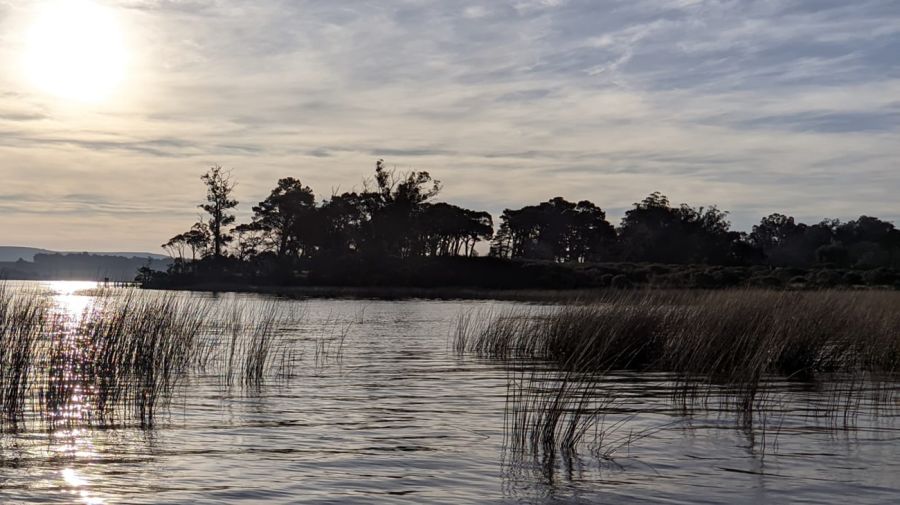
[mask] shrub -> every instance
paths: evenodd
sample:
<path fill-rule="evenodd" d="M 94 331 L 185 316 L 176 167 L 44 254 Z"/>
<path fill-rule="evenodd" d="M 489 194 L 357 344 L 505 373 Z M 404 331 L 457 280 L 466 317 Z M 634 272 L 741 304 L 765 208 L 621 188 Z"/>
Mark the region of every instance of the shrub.
<path fill-rule="evenodd" d="M 750 279 L 750 283 L 752 286 L 761 287 L 775 288 L 783 286 L 783 282 L 780 278 L 773 275 L 754 277 Z"/>
<path fill-rule="evenodd" d="M 815 285 L 822 287 L 832 287 L 840 283 L 842 279 L 842 275 L 840 273 L 833 270 L 818 270 L 812 275 L 812 279 Z"/>
<path fill-rule="evenodd" d="M 693 272 L 691 275 L 691 286 L 701 288 L 712 288 L 721 287 L 714 276 L 706 272 L 701 271 L 699 272 Z"/>
<path fill-rule="evenodd" d="M 846 271 L 843 275 L 842 282 L 844 285 L 853 286 L 865 284 L 863 278 L 859 273 L 852 271 Z"/>
<path fill-rule="evenodd" d="M 620 274 L 612 278 L 611 283 L 611 287 L 618 289 L 629 289 L 635 286 L 630 279 L 625 275 Z"/>
<path fill-rule="evenodd" d="M 897 277 L 894 272 L 886 268 L 879 268 L 877 269 L 871 270 L 864 272 L 862 276 L 866 284 L 870 286 L 885 286 L 894 284 Z"/>

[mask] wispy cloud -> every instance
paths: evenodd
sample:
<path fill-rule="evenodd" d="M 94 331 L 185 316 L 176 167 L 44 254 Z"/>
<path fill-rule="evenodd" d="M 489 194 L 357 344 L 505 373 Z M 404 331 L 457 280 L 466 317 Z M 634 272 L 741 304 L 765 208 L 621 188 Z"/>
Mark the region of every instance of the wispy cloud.
<path fill-rule="evenodd" d="M 765 212 L 785 211 L 806 219 L 874 214 L 899 221 L 900 157 L 900 4 L 891 0 L 759 2 L 725 0 L 515 0 L 448 2 L 441 0 L 342 1 L 122 0 L 113 4 L 128 27 L 135 65 L 127 82 L 128 99 L 95 110 L 71 112 L 23 85 L 11 63 L 0 77 L 0 123 L 2 156 L 0 198 L 5 212 L 16 209 L 16 195 L 35 195 L 17 208 L 40 208 L 39 199 L 76 211 L 49 221 L 24 211 L 1 218 L 4 231 L 21 243 L 39 224 L 48 237 L 73 237 L 62 229 L 82 230 L 71 248 L 152 247 L 165 238 L 132 231 L 143 223 L 161 234 L 175 234 L 202 195 L 198 175 L 212 162 L 234 169 L 240 199 L 249 204 L 263 198 L 278 177 L 296 175 L 327 197 L 332 188 L 357 186 L 379 156 L 403 167 L 429 170 L 445 182 L 445 198 L 494 211 L 558 195 L 595 201 L 615 214 L 654 189 L 668 193 L 674 201 L 719 205 L 733 211 L 735 224 L 746 229 Z M 0 7 L 0 61 L 15 61 L 16 27 L 27 21 L 24 7 L 18 2 Z M 102 204 L 92 205 L 74 195 L 102 195 Z M 109 220 L 117 208 L 132 221 Z M 92 221 L 103 227 L 89 233 Z"/>

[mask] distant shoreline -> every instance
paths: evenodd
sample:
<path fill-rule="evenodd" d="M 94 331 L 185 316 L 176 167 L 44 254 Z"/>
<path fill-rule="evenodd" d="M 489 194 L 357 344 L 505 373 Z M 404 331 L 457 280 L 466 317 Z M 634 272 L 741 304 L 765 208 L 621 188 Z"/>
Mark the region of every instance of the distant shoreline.
<path fill-rule="evenodd" d="M 377 286 L 362 287 L 340 286 L 274 286 L 225 283 L 204 283 L 189 286 L 169 287 L 149 287 L 143 289 L 219 293 L 247 293 L 271 295 L 293 299 L 404 300 L 420 299 L 427 300 L 486 300 L 537 302 L 582 302 L 602 300 L 622 291 L 614 288 L 538 289 L 496 289 L 461 287 L 400 287 Z M 663 288 L 648 286 L 640 286 L 626 291 L 772 291 L 768 288 L 758 287 L 734 287 L 714 290 L 699 288 Z M 855 286 L 857 287 L 836 287 L 826 290 L 835 291 L 893 291 L 890 287 Z M 807 290 L 799 287 L 792 290 Z"/>
<path fill-rule="evenodd" d="M 195 285 L 174 287 L 144 288 L 150 290 L 164 290 L 221 293 L 245 293 L 266 294 L 295 299 L 366 299 L 389 300 L 425 299 L 438 300 L 494 300 L 517 301 L 568 301 L 594 299 L 611 290 L 607 288 L 560 289 L 491 289 L 464 287 L 439 287 L 435 288 L 375 286 L 363 287 L 339 286 L 274 286 L 225 283 L 201 283 Z"/>

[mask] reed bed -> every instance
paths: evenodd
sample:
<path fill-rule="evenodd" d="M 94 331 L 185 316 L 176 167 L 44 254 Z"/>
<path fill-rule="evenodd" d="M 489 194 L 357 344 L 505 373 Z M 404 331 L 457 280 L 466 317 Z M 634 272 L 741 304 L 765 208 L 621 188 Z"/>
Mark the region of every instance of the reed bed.
<path fill-rule="evenodd" d="M 827 380 L 837 392 L 829 407 L 850 423 L 863 394 L 872 394 L 875 404 L 893 404 L 900 365 L 900 292 L 853 291 L 787 292 L 739 290 L 708 292 L 624 292 L 597 302 L 551 307 L 535 307 L 496 313 L 487 312 L 462 314 L 456 326 L 454 345 L 458 352 L 511 361 L 533 360 L 550 364 L 564 376 L 549 388 L 530 388 L 526 405 L 521 398 L 511 398 L 521 420 L 511 427 L 514 448 L 521 448 L 528 439 L 530 450 L 571 449 L 583 439 L 589 425 L 602 411 L 581 408 L 590 394 L 604 399 L 604 392 L 585 386 L 614 370 L 665 372 L 673 383 L 672 397 L 685 408 L 705 402 L 713 391 L 724 394 L 741 424 L 751 426 L 756 412 L 764 408 L 768 397 L 767 380 L 773 376 L 797 380 Z"/>
<path fill-rule="evenodd" d="M 104 425 L 135 422 L 144 427 L 152 427 L 159 412 L 167 407 L 176 392 L 195 376 L 219 376 L 223 384 L 253 393 L 278 374 L 286 376 L 285 370 L 295 365 L 293 343 L 284 331 L 299 315 L 282 311 L 276 303 L 224 301 L 166 293 L 150 293 L 133 290 L 113 290 L 91 293 L 91 302 L 82 314 L 73 314 L 56 305 L 51 294 L 32 289 L 12 289 L 0 282 L 0 431 L 15 429 L 27 418 L 35 419 L 51 430 L 76 425 Z"/>
<path fill-rule="evenodd" d="M 166 404 L 191 364 L 197 348 L 198 339 L 211 312 L 211 306 L 200 301 L 170 296 L 143 296 L 134 291 L 129 291 L 120 296 L 98 296 L 94 305 L 90 307 L 73 330 L 62 333 L 49 349 L 54 365 L 50 369 L 47 392 L 44 396 L 50 411 L 69 410 L 67 402 L 93 401 L 94 406 L 86 412 L 105 418 L 121 407 L 144 425 L 152 424 L 157 408 Z M 60 387 L 77 389 L 59 391 Z"/>
<path fill-rule="evenodd" d="M 900 292 L 828 292 L 718 291 L 704 293 L 686 292 L 681 294 L 648 292 L 586 305 L 567 305 L 547 310 L 537 309 L 516 310 L 500 314 L 463 315 L 456 334 L 456 349 L 496 358 L 541 358 L 577 370 L 632 369 L 665 371 L 728 383 L 738 383 L 772 373 L 790 376 L 806 376 L 822 372 L 874 372 L 892 374 L 900 369 Z"/>
<path fill-rule="evenodd" d="M 4 284 L 0 282 L 0 410 L 0 430 L 10 423 L 14 425 L 21 417 L 26 403 L 36 358 L 36 346 L 42 336 L 53 331 L 58 325 L 50 310 L 50 303 L 39 297 L 36 291 L 19 292 L 11 290 Z"/>
<path fill-rule="evenodd" d="M 280 376 L 289 376 L 294 362 L 293 351 L 280 328 L 288 325 L 291 318 L 277 303 L 270 301 L 251 306 L 240 303 L 231 303 L 224 308 L 225 314 L 216 319 L 224 321 L 222 328 L 214 327 L 210 337 L 209 348 L 214 350 L 221 334 L 227 335 L 228 339 L 226 348 L 227 358 L 218 362 L 228 388 L 237 385 L 250 390 L 259 390 L 277 366 Z M 213 356 L 214 352 L 208 352 L 205 357 Z"/>
<path fill-rule="evenodd" d="M 572 453 L 589 432 L 594 434 L 594 449 L 600 449 L 603 445 L 603 437 L 606 431 L 599 429 L 603 423 L 602 413 L 614 405 L 617 399 L 598 388 L 596 382 L 572 371 L 561 371 L 537 367 L 526 366 L 512 372 L 509 378 L 505 414 L 506 448 L 509 454 L 526 453 L 552 455 L 558 450 L 564 453 Z M 615 451 L 608 447 L 603 455 L 610 455 Z"/>

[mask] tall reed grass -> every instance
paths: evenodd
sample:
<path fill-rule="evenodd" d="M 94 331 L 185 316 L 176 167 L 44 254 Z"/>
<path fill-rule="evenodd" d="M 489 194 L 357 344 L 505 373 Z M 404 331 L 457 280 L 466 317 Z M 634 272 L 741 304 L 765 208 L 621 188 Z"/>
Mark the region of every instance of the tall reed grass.
<path fill-rule="evenodd" d="M 874 372 L 892 374 L 900 369 L 900 292 L 802 292 L 734 291 L 663 293 L 649 291 L 638 295 L 630 293 L 598 303 L 565 305 L 547 310 L 534 309 L 516 310 L 502 314 L 474 315 L 485 319 L 473 322 L 472 315 L 462 317 L 456 336 L 456 349 L 496 358 L 521 357 L 547 359 L 576 370 L 632 369 L 665 371 L 736 383 L 773 373 L 791 376 L 806 376 L 821 372 Z"/>
<path fill-rule="evenodd" d="M 69 314 L 55 305 L 51 294 L 34 289 L 15 289 L 0 282 L 0 430 L 14 428 L 29 415 L 37 417 L 51 429 L 61 425 L 127 422 L 134 420 L 146 428 L 153 425 L 159 411 L 167 406 L 180 387 L 193 376 L 213 374 L 228 386 L 236 385 L 247 391 L 259 389 L 273 374 L 293 365 L 293 350 L 282 329 L 293 314 L 285 314 L 275 303 L 227 302 L 170 293 L 151 293 L 132 290 L 112 290 L 91 293 L 92 301 L 83 314 Z"/>
<path fill-rule="evenodd" d="M 896 389 L 877 385 L 897 380 L 900 369 L 900 292 L 853 291 L 787 292 L 737 290 L 708 292 L 668 292 L 660 291 L 612 293 L 599 302 L 519 309 L 498 313 L 462 313 L 456 326 L 454 347 L 459 351 L 502 360 L 538 360 L 551 363 L 564 377 L 551 388 L 531 388 L 530 406 L 513 397 L 521 421 L 512 428 L 519 447 L 528 438 L 532 449 L 571 448 L 584 437 L 586 420 L 599 414 L 580 408 L 590 394 L 602 396 L 602 392 L 585 390 L 589 375 L 601 376 L 612 370 L 666 372 L 674 383 L 672 398 L 686 408 L 704 400 L 712 389 L 725 390 L 739 421 L 748 426 L 765 399 L 767 378 L 775 376 L 798 380 L 826 377 L 841 393 L 830 405 L 849 420 L 861 394 L 871 392 L 877 403 L 891 405 Z"/>
<path fill-rule="evenodd" d="M 36 359 L 36 346 L 42 336 L 53 333 L 58 325 L 50 310 L 50 304 L 39 296 L 38 292 L 30 290 L 22 292 L 12 290 L 3 283 L 0 283 L 0 410 L 0 430 L 7 424 L 18 422 L 23 412 Z"/>

